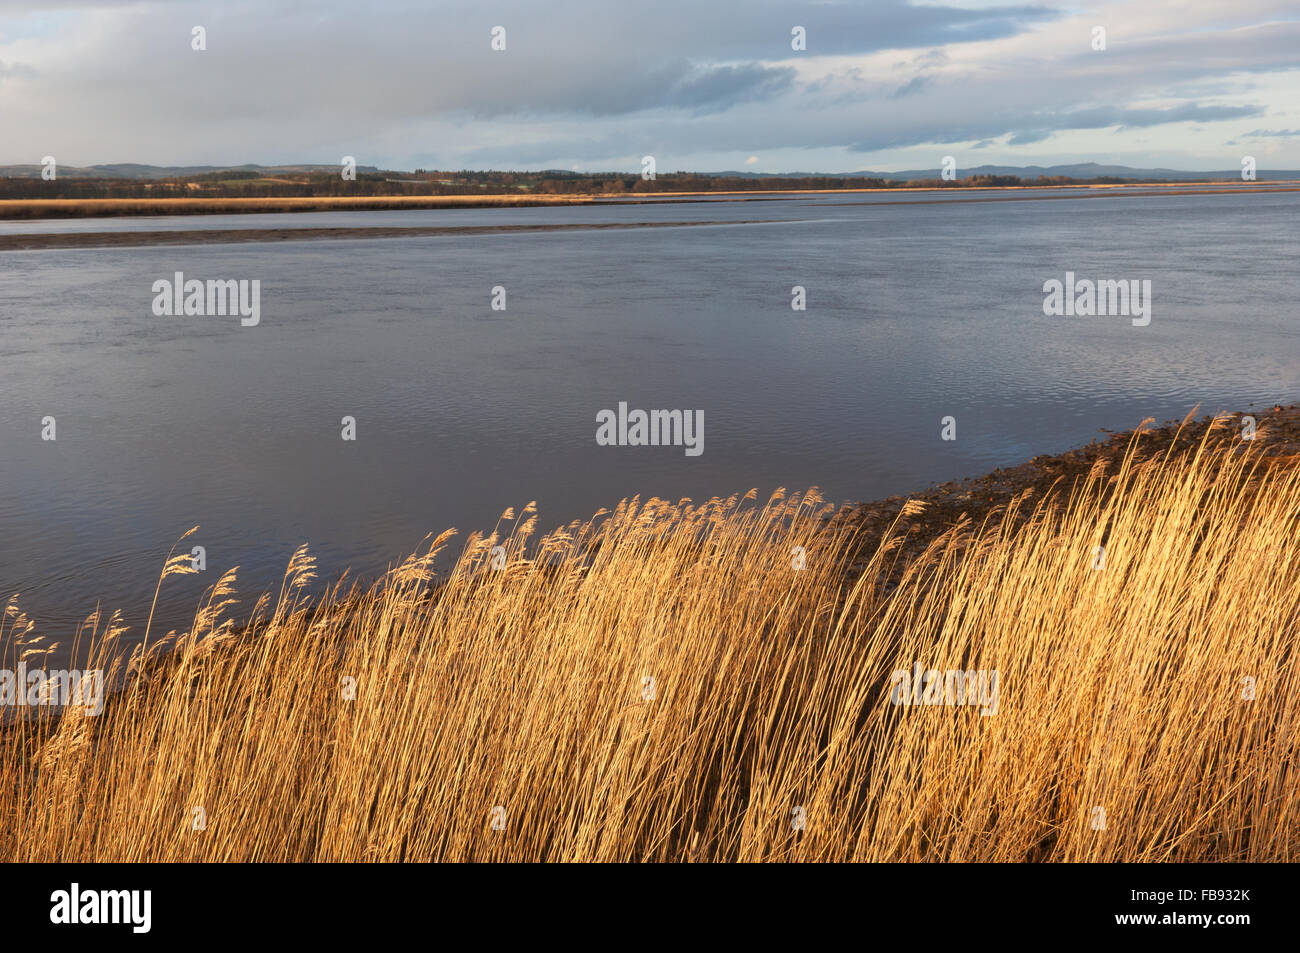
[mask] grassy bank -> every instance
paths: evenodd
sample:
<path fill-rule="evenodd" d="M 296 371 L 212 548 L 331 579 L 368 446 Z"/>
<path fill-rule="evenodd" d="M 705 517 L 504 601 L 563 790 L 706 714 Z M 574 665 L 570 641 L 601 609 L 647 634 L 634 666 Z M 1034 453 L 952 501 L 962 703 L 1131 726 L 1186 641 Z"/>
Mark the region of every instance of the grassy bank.
<path fill-rule="evenodd" d="M 909 527 L 938 501 L 905 500 L 882 528 L 863 510 L 835 512 L 815 494 L 685 502 L 636 501 L 537 539 L 532 510 L 506 514 L 493 535 L 470 535 L 453 556 L 448 533 L 364 591 L 340 581 L 321 597 L 305 596 L 314 566 L 305 551 L 294 557 L 280 591 L 263 597 L 250 627 L 237 633 L 227 618 L 236 581 L 233 571 L 212 588 L 191 629 L 121 663 L 134 672 L 101 716 L 23 721 L 0 736 L 0 857 L 11 860 L 932 860 L 1043 861 L 1294 860 L 1300 848 L 1300 795 L 1295 790 L 1300 703 L 1294 653 L 1300 605 L 1300 467 L 1223 422 L 1145 449 L 1141 435 L 1095 457 L 1084 472 L 955 520 L 919 538 Z M 996 697 L 931 699 L 894 705 L 895 672 L 925 670 L 996 673 Z M 92 618 L 85 633 L 105 661 L 115 657 L 113 621 Z M 5 636 L 27 624 L 11 606 Z M 45 649 L 18 644 L 32 665 Z"/>

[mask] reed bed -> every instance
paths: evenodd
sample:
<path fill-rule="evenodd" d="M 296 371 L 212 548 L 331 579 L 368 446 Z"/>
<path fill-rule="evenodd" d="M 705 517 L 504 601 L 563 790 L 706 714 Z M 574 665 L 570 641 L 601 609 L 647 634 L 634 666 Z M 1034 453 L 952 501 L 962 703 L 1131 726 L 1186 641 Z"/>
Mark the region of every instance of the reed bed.
<path fill-rule="evenodd" d="M 961 521 L 903 564 L 905 522 L 868 539 L 815 493 L 675 503 L 635 499 L 537 539 L 534 507 L 505 515 L 493 534 L 469 536 L 452 559 L 448 532 L 365 588 L 343 580 L 316 592 L 307 550 L 294 556 L 280 590 L 259 599 L 245 628 L 232 623 L 233 570 L 209 590 L 190 628 L 124 652 L 119 620 L 92 616 L 79 635 L 120 686 L 98 718 L 70 708 L 57 717 L 16 721 L 0 738 L 0 857 L 14 861 L 1292 861 L 1300 854 L 1299 689 L 1293 653 L 1300 617 L 1300 468 L 1272 463 L 1218 430 L 1181 455 L 1124 453 L 1075 485 L 1016 502 L 978 525 Z M 894 672 L 923 669 L 998 672 L 997 712 L 969 704 L 894 705 Z M 20 636 L 28 621 L 11 603 L 3 635 Z M 171 558 L 159 583 L 184 570 L 188 560 Z"/>
<path fill-rule="evenodd" d="M 586 204 L 593 200 L 589 195 L 516 194 L 455 195 L 272 196 L 230 197 L 14 199 L 0 200 L 0 219 L 31 219 L 96 217 L 334 211 L 359 211 L 477 207 L 521 207 Z"/>

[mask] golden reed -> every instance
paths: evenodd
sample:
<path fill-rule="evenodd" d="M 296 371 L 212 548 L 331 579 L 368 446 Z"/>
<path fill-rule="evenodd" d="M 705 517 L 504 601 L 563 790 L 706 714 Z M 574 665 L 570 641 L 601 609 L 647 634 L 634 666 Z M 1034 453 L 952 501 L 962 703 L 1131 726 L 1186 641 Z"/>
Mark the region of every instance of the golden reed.
<path fill-rule="evenodd" d="M 1300 621 L 1300 468 L 1275 464 L 1218 431 L 1179 457 L 1127 455 L 1038 500 L 1024 498 L 979 526 L 961 522 L 903 565 L 902 522 L 883 538 L 865 539 L 815 494 L 672 503 L 634 500 L 535 540 L 535 512 L 507 513 L 492 536 L 471 535 L 453 564 L 444 534 L 366 589 L 342 580 L 312 596 L 313 562 L 304 549 L 295 555 L 279 592 L 261 597 L 246 628 L 232 625 L 233 570 L 208 592 L 189 631 L 125 648 L 120 620 L 91 617 L 79 635 L 119 688 L 98 718 L 69 707 L 61 717 L 12 721 L 0 737 L 0 855 L 8 860 L 1089 861 L 1295 860 L 1300 852 L 1300 689 L 1294 660 Z M 969 705 L 893 705 L 891 675 L 917 667 L 998 673 L 997 713 Z M 14 643 L 31 624 L 12 603 L 1 634 Z M 29 660 L 50 650 L 16 641 Z"/>

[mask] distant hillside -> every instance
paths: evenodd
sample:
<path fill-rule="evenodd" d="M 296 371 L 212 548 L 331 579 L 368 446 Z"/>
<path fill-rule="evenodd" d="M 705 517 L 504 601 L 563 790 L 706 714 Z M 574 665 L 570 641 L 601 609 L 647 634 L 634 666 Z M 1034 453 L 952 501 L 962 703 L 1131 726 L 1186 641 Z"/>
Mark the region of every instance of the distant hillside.
<path fill-rule="evenodd" d="M 81 167 L 58 164 L 57 175 L 61 178 L 95 178 L 160 179 L 200 175 L 218 172 L 253 172 L 264 175 L 322 172 L 338 172 L 340 164 L 312 164 L 265 166 L 254 164 L 247 164 L 236 166 L 187 166 L 165 167 L 133 163 L 117 163 Z M 42 166 L 38 164 L 0 166 L 0 176 L 25 178 L 41 176 Z M 357 165 L 357 172 L 380 172 L 377 167 Z"/>
<path fill-rule="evenodd" d="M 1152 180 L 1200 181 L 1218 179 L 1239 180 L 1240 168 L 1206 173 L 1165 168 L 1136 168 L 1087 162 L 1046 167 L 987 165 L 957 168 L 957 178 L 962 179 L 978 176 L 1016 176 L 1024 180 L 1045 177 L 1066 177 L 1083 181 L 1108 177 L 1135 181 Z M 266 166 L 251 163 L 237 166 L 156 166 L 134 163 L 116 163 L 83 167 L 59 165 L 57 171 L 60 178 L 132 179 L 149 180 L 188 177 L 222 172 L 251 173 L 266 176 L 337 172 L 339 164 L 305 164 Z M 795 172 L 767 173 L 734 170 L 692 174 L 706 178 L 766 179 L 777 178 L 872 178 L 898 182 L 939 178 L 940 170 L 936 168 L 888 172 L 860 171 L 836 173 Z M 43 167 L 38 164 L 0 166 L 0 177 L 39 178 Z M 594 175 L 617 175 L 625 173 L 574 173 L 565 169 L 517 174 L 530 177 L 584 178 Z M 1300 180 L 1300 171 L 1259 169 L 1256 177 L 1261 180 Z M 358 165 L 358 173 L 378 173 L 382 171 L 406 175 L 411 173 Z"/>
<path fill-rule="evenodd" d="M 1109 177 L 1138 181 L 1155 180 L 1199 181 L 1220 179 L 1240 180 L 1240 168 L 1218 171 L 1202 172 L 1160 168 L 1139 169 L 1120 165 L 1106 165 L 1089 162 L 1046 167 L 987 165 L 964 168 L 959 165 L 955 171 L 959 179 L 977 176 L 1017 176 L 1024 180 L 1045 177 L 1067 177 L 1080 180 Z M 842 173 L 812 173 L 804 172 L 762 173 L 731 171 L 703 174 L 720 177 L 759 178 L 798 178 L 814 176 L 840 178 L 879 178 L 894 181 L 902 181 L 939 178 L 940 170 L 936 167 L 891 172 L 861 171 Z M 1270 170 L 1258 169 L 1257 179 L 1300 180 L 1300 170 Z"/>

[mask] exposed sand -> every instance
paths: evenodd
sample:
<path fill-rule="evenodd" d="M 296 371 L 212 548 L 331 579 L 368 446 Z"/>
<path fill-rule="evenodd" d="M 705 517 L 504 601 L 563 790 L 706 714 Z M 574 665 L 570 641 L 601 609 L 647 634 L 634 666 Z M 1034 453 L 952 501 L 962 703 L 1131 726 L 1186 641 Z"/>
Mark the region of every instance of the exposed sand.
<path fill-rule="evenodd" d="M 393 226 L 359 227 L 215 229 L 177 229 L 173 230 L 49 233 L 0 235 L 0 251 L 71 248 L 214 244 L 227 243 L 395 238 L 569 231 L 763 224 L 771 224 L 771 220 L 718 220 L 707 221 L 544 224 L 529 225 L 437 226 L 407 227 Z"/>

